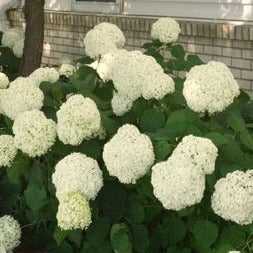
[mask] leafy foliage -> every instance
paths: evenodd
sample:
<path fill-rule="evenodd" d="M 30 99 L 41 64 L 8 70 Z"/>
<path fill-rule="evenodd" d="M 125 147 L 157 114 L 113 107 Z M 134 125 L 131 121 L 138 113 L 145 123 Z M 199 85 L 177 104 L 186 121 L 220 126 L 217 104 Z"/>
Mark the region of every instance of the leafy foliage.
<path fill-rule="evenodd" d="M 180 71 L 189 71 L 192 67 L 203 63 L 197 55 L 186 54 L 182 45 L 164 45 L 157 41 L 144 44 L 147 54 L 153 56 L 163 68 L 165 72 L 173 76 L 176 84 L 176 92 L 158 101 L 147 101 L 142 98 L 135 101 L 131 111 L 121 117 L 117 117 L 113 115 L 110 103 L 113 92 L 113 86 L 110 82 L 105 84 L 101 80 L 94 69 L 86 65 L 91 63 L 91 59 L 86 57 L 79 60 L 80 68 L 70 79 L 61 80 L 53 84 L 41 83 L 40 87 L 45 96 L 43 111 L 47 117 L 56 120 L 56 112 L 62 103 L 66 102 L 66 96 L 71 93 L 78 93 L 93 99 L 99 108 L 106 135 L 104 140 L 96 138 L 84 141 L 77 147 L 66 145 L 57 140 L 50 152 L 43 156 L 32 160 L 19 152 L 10 168 L 1 168 L 0 195 L 3 202 L 0 214 L 13 214 L 22 224 L 23 236 L 22 249 L 41 249 L 51 253 L 69 253 L 73 252 L 90 253 L 110 253 L 114 252 L 123 253 L 157 253 L 161 252 L 174 253 L 226 253 L 230 250 L 239 250 L 243 253 L 253 252 L 253 225 L 240 226 L 223 220 L 214 214 L 210 206 L 210 198 L 216 181 L 230 172 L 238 169 L 243 170 L 252 169 L 253 161 L 253 104 L 245 93 L 241 94 L 230 107 L 223 112 L 216 115 L 205 115 L 201 116 L 188 108 L 182 94 L 184 78 L 180 77 Z M 104 144 L 114 135 L 119 127 L 126 123 L 134 124 L 152 139 L 157 163 L 168 158 L 179 141 L 186 135 L 191 134 L 208 138 L 218 147 L 219 151 L 215 172 L 207 178 L 205 195 L 201 203 L 177 212 L 165 210 L 154 196 L 149 173 L 138 181 L 136 185 L 122 185 L 114 178 L 109 176 L 102 161 L 102 152 Z M 56 215 L 58 203 L 55 197 L 55 190 L 51 178 L 56 162 L 72 152 L 81 152 L 97 160 L 103 170 L 105 183 L 96 200 L 91 203 L 92 209 L 92 225 L 85 231 L 61 231 L 57 226 Z M 12 80 L 17 74 L 19 60 L 14 58 L 7 49 L 1 48 L 0 65 L 4 66 L 4 71 Z M 0 120 L 0 133 L 12 133 L 12 121 L 1 115 Z M 168 53 L 170 58 L 164 58 Z"/>

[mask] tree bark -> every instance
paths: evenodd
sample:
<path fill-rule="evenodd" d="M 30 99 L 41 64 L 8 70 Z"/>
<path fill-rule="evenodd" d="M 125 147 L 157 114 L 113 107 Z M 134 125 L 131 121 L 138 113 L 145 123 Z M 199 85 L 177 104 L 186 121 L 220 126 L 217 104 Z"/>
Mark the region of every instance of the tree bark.
<path fill-rule="evenodd" d="M 25 0 L 24 11 L 26 22 L 25 40 L 24 47 L 24 51 L 21 62 L 21 69 L 20 71 L 22 76 L 27 76 L 31 74 L 34 70 L 40 67 L 41 63 L 42 55 L 43 51 L 44 31 L 44 8 L 45 0 Z"/>

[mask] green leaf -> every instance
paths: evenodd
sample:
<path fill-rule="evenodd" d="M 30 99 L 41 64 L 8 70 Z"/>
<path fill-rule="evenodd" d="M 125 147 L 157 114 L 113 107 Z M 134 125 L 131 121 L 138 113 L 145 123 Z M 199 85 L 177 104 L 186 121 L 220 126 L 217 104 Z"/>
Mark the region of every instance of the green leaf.
<path fill-rule="evenodd" d="M 149 245 L 149 237 L 148 230 L 146 226 L 141 224 L 139 225 L 133 224 L 131 228 L 131 232 L 133 243 L 133 248 L 136 252 L 145 253 Z"/>
<path fill-rule="evenodd" d="M 238 225 L 231 225 L 224 228 L 220 237 L 221 237 L 221 241 L 226 244 L 232 245 L 233 247 L 238 248 L 242 247 L 245 243 L 246 237 L 246 233 L 242 231 L 241 227 Z"/>
<path fill-rule="evenodd" d="M 53 236 L 57 244 L 57 246 L 60 246 L 67 236 L 68 236 L 69 232 L 70 231 L 66 231 L 62 230 L 58 227 L 56 227 L 56 231 L 55 229 Z"/>
<path fill-rule="evenodd" d="M 142 205 L 136 201 L 132 201 L 131 203 L 130 201 L 128 208 L 127 217 L 134 223 L 142 223 L 144 221 L 145 217 L 145 213 L 144 209 Z"/>
<path fill-rule="evenodd" d="M 241 140 L 247 148 L 253 150 L 253 139 L 251 135 L 250 135 L 245 122 L 240 113 L 238 110 L 231 110 L 230 112 L 229 110 L 228 122 L 231 128 L 235 131 L 240 133 L 240 136 Z"/>
<path fill-rule="evenodd" d="M 216 240 L 218 236 L 218 230 L 217 225 L 207 220 L 198 220 L 193 226 L 191 230 L 192 233 L 198 244 L 208 246 L 212 245 Z"/>
<path fill-rule="evenodd" d="M 113 250 L 110 244 L 106 241 L 98 243 L 95 243 L 97 244 L 86 242 L 85 242 L 82 249 L 80 253 L 112 253 L 113 251 Z"/>
<path fill-rule="evenodd" d="M 163 127 L 165 123 L 165 117 L 164 113 L 154 109 L 149 109 L 145 111 L 140 119 L 140 129 L 144 132 L 154 132 L 154 131 Z"/>
<path fill-rule="evenodd" d="M 184 59 L 185 53 L 185 51 L 182 45 L 178 44 L 177 45 L 173 45 L 171 48 L 171 52 L 172 56 L 173 56 L 178 59 Z"/>
<path fill-rule="evenodd" d="M 101 113 L 102 126 L 103 126 L 109 138 L 113 136 L 117 131 L 120 126 L 121 125 L 117 122 L 119 121 L 113 120 L 115 119 L 110 118 L 103 113 Z"/>
<path fill-rule="evenodd" d="M 166 141 L 157 141 L 153 143 L 154 150 L 156 159 L 157 162 L 166 160 L 166 159 L 171 152 L 172 151 L 171 149 L 171 145 Z"/>
<path fill-rule="evenodd" d="M 188 71 L 193 67 L 197 65 L 201 65 L 205 63 L 199 58 L 199 56 L 193 54 L 189 54 L 187 57 L 187 64 L 188 68 L 187 66 Z"/>
<path fill-rule="evenodd" d="M 71 81 L 77 90 L 81 92 L 93 92 L 96 87 L 97 80 L 97 76 L 96 71 L 92 68 L 88 66 L 83 66 L 71 77 Z"/>
<path fill-rule="evenodd" d="M 44 188 L 39 189 L 39 188 L 32 183 L 30 183 L 27 188 L 24 192 L 25 199 L 28 207 L 34 212 L 36 212 L 40 209 L 47 204 L 47 194 Z"/>
<path fill-rule="evenodd" d="M 80 230 L 74 230 L 70 231 L 68 236 L 69 240 L 75 244 L 78 248 L 80 248 L 82 240 L 82 231 Z"/>
<path fill-rule="evenodd" d="M 129 236 L 128 232 L 128 227 L 124 224 L 116 224 L 112 226 L 111 233 L 111 242 L 115 252 L 122 253 L 132 253 L 132 243 Z"/>
<path fill-rule="evenodd" d="M 208 138 L 218 147 L 229 143 L 229 142 L 226 137 L 222 134 L 217 132 L 210 132 L 204 136 L 206 137 L 204 138 Z"/>
<path fill-rule="evenodd" d="M 20 181 L 21 178 L 28 169 L 30 166 L 30 159 L 26 156 L 20 152 L 19 151 L 15 158 L 10 167 L 7 167 L 6 169 L 8 177 L 12 183 L 18 184 L 22 183 Z"/>
<path fill-rule="evenodd" d="M 73 250 L 70 244 L 65 241 L 62 241 L 64 242 L 60 245 L 61 246 L 57 248 L 52 250 L 49 250 L 48 253 L 73 253 Z"/>
<path fill-rule="evenodd" d="M 194 112 L 188 108 L 187 108 L 179 110 L 175 111 L 174 111 L 170 114 L 166 122 L 165 128 L 169 130 L 167 131 L 174 133 L 176 136 L 184 134 L 188 127 L 192 124 L 198 120 L 198 114 L 195 112 Z"/>
<path fill-rule="evenodd" d="M 115 182 L 107 182 L 99 193 L 99 194 L 97 198 L 99 206 L 99 208 L 103 215 L 107 217 L 113 222 L 117 222 L 122 218 L 126 211 L 126 191 L 124 187 L 120 184 Z"/>
<path fill-rule="evenodd" d="M 108 218 L 104 217 L 103 218 L 99 218 L 93 221 L 91 225 L 89 227 L 86 232 L 86 237 L 88 241 L 95 244 L 101 242 L 105 239 L 108 234 L 110 230 L 110 221 Z"/>
<path fill-rule="evenodd" d="M 217 251 L 217 253 L 227 253 L 231 251 L 235 250 L 232 246 L 227 244 L 222 244 L 224 245 L 221 245 Z"/>
<path fill-rule="evenodd" d="M 170 245 L 174 245 L 183 240 L 186 234 L 186 227 L 183 221 L 183 220 L 171 216 L 167 216 L 164 220 L 162 225 L 161 226 L 160 230 L 160 234 L 161 246 L 162 244 L 163 248 L 167 248 Z"/>

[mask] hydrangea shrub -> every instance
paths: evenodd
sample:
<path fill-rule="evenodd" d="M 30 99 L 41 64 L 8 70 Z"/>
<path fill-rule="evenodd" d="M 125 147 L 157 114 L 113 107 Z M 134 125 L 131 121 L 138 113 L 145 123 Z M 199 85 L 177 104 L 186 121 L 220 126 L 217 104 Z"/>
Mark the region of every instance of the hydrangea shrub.
<path fill-rule="evenodd" d="M 0 164 L 1 168 L 0 191 L 1 202 L 0 235 L 0 252 L 12 252 L 16 246 L 17 250 L 36 249 L 51 253 L 114 253 L 214 253 L 253 252 L 253 102 L 247 94 L 241 90 L 228 67 L 224 63 L 212 61 L 205 64 L 197 55 L 187 54 L 182 46 L 176 43 L 180 32 L 179 24 L 171 18 L 163 18 L 154 23 L 151 33 L 152 41 L 145 44 L 142 51 L 128 51 L 124 49 L 125 37 L 121 30 L 113 24 L 102 23 L 87 33 L 84 41 L 86 56 L 73 65 L 70 61 L 63 61 L 58 68 L 42 67 L 26 78 L 21 77 L 15 78 L 16 72 L 7 64 L 3 64 L 4 54 L 0 56 L 0 62 L 3 68 L 0 78 Z M 12 30 L 4 36 L 1 52 L 15 53 L 15 42 L 22 36 L 19 31 Z"/>

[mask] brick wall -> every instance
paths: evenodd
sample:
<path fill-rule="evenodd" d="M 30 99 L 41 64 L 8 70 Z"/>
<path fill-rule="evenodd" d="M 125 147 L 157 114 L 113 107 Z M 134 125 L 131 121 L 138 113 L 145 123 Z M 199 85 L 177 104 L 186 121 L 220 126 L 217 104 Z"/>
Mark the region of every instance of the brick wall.
<path fill-rule="evenodd" d="M 182 31 L 179 41 L 185 48 L 189 52 L 196 53 L 205 61 L 216 60 L 221 61 L 228 65 L 239 82 L 240 86 L 253 95 L 253 25 L 249 24 L 239 24 L 215 22 L 207 22 L 179 20 Z M 130 16 L 90 14 L 50 12 L 46 12 L 45 17 L 45 35 L 43 64 L 57 64 L 57 60 L 63 56 L 67 56 L 76 59 L 84 55 L 83 40 L 85 33 L 98 23 L 105 21 L 113 23 L 119 26 L 123 31 L 127 39 L 127 49 L 137 49 L 144 43 L 150 39 L 151 24 L 157 19 L 149 17 L 136 17 Z M 10 26 L 24 26 L 24 19 L 22 13 L 18 11 L 10 11 L 9 16 Z"/>

